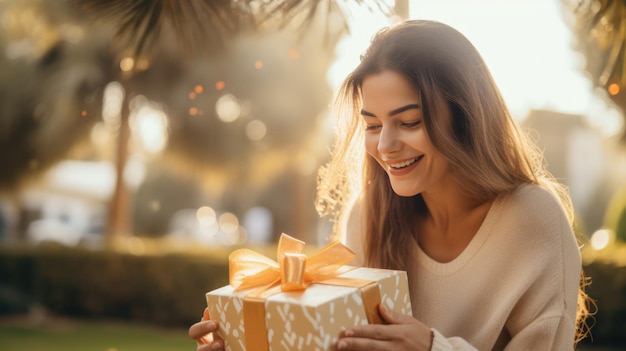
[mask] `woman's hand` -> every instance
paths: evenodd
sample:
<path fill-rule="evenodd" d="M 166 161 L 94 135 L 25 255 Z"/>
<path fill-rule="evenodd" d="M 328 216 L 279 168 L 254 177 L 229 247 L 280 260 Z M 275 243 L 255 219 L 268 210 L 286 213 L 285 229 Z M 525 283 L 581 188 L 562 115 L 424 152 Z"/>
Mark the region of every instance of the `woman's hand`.
<path fill-rule="evenodd" d="M 399 314 L 393 311 L 390 311 L 380 305 L 379 309 L 384 321 L 389 324 L 373 324 L 351 327 L 346 329 L 340 333 L 337 345 L 337 350 L 396 350 L 401 351 L 406 350 L 427 351 L 431 349 L 432 343 L 432 332 L 427 326 L 410 316 Z"/>
<path fill-rule="evenodd" d="M 197 351 L 203 351 L 224 350 L 224 341 L 213 333 L 218 330 L 217 322 L 210 319 L 208 308 L 205 308 L 201 321 L 192 325 L 189 330 L 189 336 L 197 341 Z"/>

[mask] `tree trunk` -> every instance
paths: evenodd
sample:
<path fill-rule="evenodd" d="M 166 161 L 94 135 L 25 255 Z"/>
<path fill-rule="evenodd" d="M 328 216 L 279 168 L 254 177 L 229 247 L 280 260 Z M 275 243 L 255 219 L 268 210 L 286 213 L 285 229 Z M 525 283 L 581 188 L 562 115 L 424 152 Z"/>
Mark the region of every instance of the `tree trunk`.
<path fill-rule="evenodd" d="M 128 157 L 128 147 L 130 132 L 128 120 L 130 112 L 128 93 L 124 94 L 120 117 L 120 123 L 117 142 L 116 163 L 116 180 L 115 189 L 109 207 L 109 212 L 107 236 L 109 243 L 114 243 L 130 235 L 130 215 L 129 192 L 124 177 L 125 169 Z"/>
<path fill-rule="evenodd" d="M 409 18 L 409 1 L 407 0 L 395 0 L 395 11 L 398 16 L 399 16 L 401 20 L 405 20 Z"/>

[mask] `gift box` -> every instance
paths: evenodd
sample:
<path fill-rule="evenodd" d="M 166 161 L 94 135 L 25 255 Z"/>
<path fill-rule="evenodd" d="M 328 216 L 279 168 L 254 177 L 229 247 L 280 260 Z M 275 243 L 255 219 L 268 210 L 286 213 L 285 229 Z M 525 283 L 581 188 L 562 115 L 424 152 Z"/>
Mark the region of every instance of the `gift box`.
<path fill-rule="evenodd" d="M 245 350 L 249 351 L 264 350 L 334 350 L 340 331 L 350 326 L 382 322 L 378 313 L 378 304 L 382 303 L 386 307 L 399 313 L 411 315 L 411 305 L 406 272 L 402 271 L 345 266 L 355 256 L 348 248 L 337 242 L 331 244 L 309 258 L 301 254 L 303 243 L 284 234 L 279 242 L 278 263 L 250 250 L 238 250 L 230 256 L 230 284 L 207 293 L 206 297 L 211 319 L 217 321 L 219 326 L 218 334 L 225 340 L 227 350 Z"/>

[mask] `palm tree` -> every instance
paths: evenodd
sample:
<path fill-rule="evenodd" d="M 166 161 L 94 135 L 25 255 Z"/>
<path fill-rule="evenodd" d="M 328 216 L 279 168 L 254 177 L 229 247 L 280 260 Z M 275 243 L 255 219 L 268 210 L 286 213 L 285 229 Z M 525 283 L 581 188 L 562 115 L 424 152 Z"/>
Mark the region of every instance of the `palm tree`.
<path fill-rule="evenodd" d="M 323 35 L 330 50 L 336 41 L 339 33 L 350 30 L 345 16 L 350 6 L 350 1 L 316 1 L 294 0 L 270 1 L 235 1 L 195 0 L 184 1 L 170 0 L 155 1 L 151 0 L 106 0 L 73 0 L 80 10 L 113 23 L 118 29 L 116 38 L 121 50 L 137 60 L 151 57 L 163 43 L 162 37 L 175 38 L 184 60 L 192 61 L 198 57 L 214 57 L 223 51 L 233 50 L 235 39 L 243 33 L 256 33 L 285 28 L 297 28 L 303 38 L 311 28 L 320 29 L 314 24 L 319 17 L 325 20 Z M 118 149 L 118 179 L 115 194 L 110 207 L 110 226 L 114 232 L 128 232 L 128 194 L 122 181 L 127 143 L 121 128 Z M 193 147 L 193 135 L 197 135 L 196 144 L 206 145 L 206 140 L 220 140 L 216 134 L 193 133 L 199 129 L 182 127 L 181 132 L 172 134 L 172 149 L 183 149 L 183 154 L 188 155 L 203 148 Z M 391 10 L 382 1 L 368 0 L 357 0 L 358 5 L 392 14 Z M 299 126 L 303 133 L 310 127 L 301 121 L 285 129 L 285 135 L 293 135 L 297 140 L 300 133 L 293 133 Z M 407 1 L 398 0 L 398 7 L 408 12 Z M 241 143 L 229 143 L 226 149 L 237 150 Z M 194 155 L 195 159 L 202 158 L 207 152 Z M 284 118 L 279 123 L 284 124 L 294 118 Z M 226 156 L 220 161 L 223 166 L 225 159 L 239 158 Z M 215 130 L 214 125 L 200 130 Z M 228 134 L 228 130 L 221 129 L 220 135 Z M 283 147 L 295 141 L 279 143 Z M 222 152 L 224 156 L 234 152 Z M 122 121 L 128 118 L 122 114 Z M 234 177 L 241 182 L 241 177 Z M 220 146 L 213 145 L 214 149 Z"/>
<path fill-rule="evenodd" d="M 589 74 L 594 86 L 600 88 L 608 99 L 621 109 L 626 120 L 626 75 L 626 1 L 622 0 L 561 0 L 564 7 L 566 18 L 569 22 L 575 36 L 575 46 L 586 58 L 586 70 Z M 626 128 L 621 134 L 621 141 L 626 144 Z"/>
<path fill-rule="evenodd" d="M 175 99 L 175 89 L 186 83 L 189 72 L 197 73 L 198 66 L 228 60 L 233 61 L 241 56 L 241 37 L 251 47 L 261 42 L 248 39 L 266 33 L 295 32 L 303 42 L 311 38 L 324 41 L 326 54 L 320 54 L 321 65 L 328 65 L 334 44 L 340 34 L 350 29 L 346 18 L 352 5 L 365 6 L 373 11 L 382 11 L 391 16 L 394 12 L 382 1 L 373 0 L 315 1 L 293 0 L 253 1 L 202 0 L 66 0 L 39 10 L 40 15 L 65 13 L 68 4 L 72 10 L 63 20 L 82 27 L 88 34 L 101 33 L 96 40 L 83 40 L 84 44 L 90 44 L 97 59 L 93 60 L 100 72 L 97 79 L 89 79 L 73 92 L 63 92 L 78 99 L 73 105 L 79 107 L 76 114 L 94 116 L 102 101 L 97 96 L 108 82 L 119 81 L 127 92 L 120 117 L 121 121 L 116 155 L 117 181 L 115 193 L 110 203 L 108 232 L 111 236 L 130 233 L 129 194 L 122 179 L 128 152 L 128 118 L 130 113 L 128 102 L 134 95 L 141 94 L 167 105 L 171 113 L 181 118 L 179 111 L 189 109 Z M 214 170 L 217 165 L 224 165 L 226 160 L 238 159 L 232 155 L 237 150 L 248 150 L 259 156 L 252 146 L 227 136 L 234 133 L 233 123 L 227 127 L 216 125 L 210 118 L 200 121 L 182 123 L 180 118 L 172 123 L 169 151 Z M 94 119 L 83 118 L 84 124 L 71 124 L 71 128 L 82 126 L 76 133 L 67 135 L 74 129 L 55 130 L 55 118 L 47 118 L 48 123 L 34 124 L 57 133 L 47 133 L 55 140 L 49 140 L 31 156 L 19 158 L 38 162 L 22 161 L 11 173 L 5 169 L 0 176 L 4 188 L 10 188 L 27 172 L 38 174 L 61 157 L 95 123 Z M 313 119 L 308 115 L 292 111 L 282 116 L 268 109 L 263 115 L 276 117 L 266 121 L 268 128 L 275 124 L 277 130 L 289 130 L 291 133 L 278 133 L 273 140 L 276 149 L 289 149 L 302 138 L 297 137 L 311 128 Z M 6 128 L 0 136 L 0 146 L 18 140 L 29 141 L 19 129 Z M 132 69 L 120 72 L 119 61 L 129 58 L 137 62 L 149 62 L 149 66 L 135 65 Z M 319 111 L 328 98 L 323 88 L 308 110 Z M 59 60 L 58 50 L 50 50 L 42 62 L 55 63 Z M 33 74 L 33 85 L 41 85 L 43 90 L 48 91 L 56 84 L 41 84 L 42 79 Z M 54 70 L 59 64 L 50 64 L 50 83 L 62 81 Z M 213 82 L 209 72 L 206 76 L 199 75 L 198 82 L 208 88 Z M 42 7 L 42 1 L 28 0 L 7 3 Z M 0 116 L 0 122 L 11 120 L 16 114 L 5 108 Z M 56 145 L 54 157 L 43 158 L 50 145 Z M 318 73 L 316 77 L 308 77 L 317 84 L 325 84 Z M 18 118 L 10 126 L 23 125 L 28 119 Z M 26 110 L 27 115 L 36 116 L 34 107 Z M 264 92 L 268 90 L 263 85 L 255 87 L 257 91 Z M 116 33 L 112 43 L 109 38 L 111 30 Z M 245 98 L 244 90 L 232 87 Z M 280 34 L 271 34 L 281 43 Z M 35 103 L 22 103 L 21 106 L 35 106 Z M 214 103 L 218 95 L 206 99 Z M 406 4 L 406 0 L 397 0 L 398 4 Z M 222 152 L 225 144 L 230 152 Z M 40 97 L 32 95 L 31 100 L 35 101 Z M 230 141 L 218 143 L 225 138 Z M 8 100 L 10 94 L 3 94 Z M 169 79 L 167 86 L 162 83 Z"/>

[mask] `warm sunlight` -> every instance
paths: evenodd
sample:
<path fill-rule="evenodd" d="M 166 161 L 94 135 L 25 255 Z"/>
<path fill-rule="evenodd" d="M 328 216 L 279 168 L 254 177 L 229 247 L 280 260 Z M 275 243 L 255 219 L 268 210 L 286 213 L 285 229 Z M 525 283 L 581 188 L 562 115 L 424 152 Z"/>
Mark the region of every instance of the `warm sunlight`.
<path fill-rule="evenodd" d="M 623 124 L 620 113 L 605 102 L 598 94 L 594 94 L 592 85 L 583 70 L 584 57 L 572 48 L 572 35 L 563 15 L 559 0 L 511 0 L 506 2 L 494 0 L 444 0 L 440 1 L 410 0 L 410 18 L 438 20 L 455 27 L 469 38 L 483 55 L 514 117 L 518 120 L 523 120 L 531 109 L 546 109 L 564 113 L 584 115 L 591 124 L 606 135 L 615 135 Z M 359 61 L 359 55 L 363 52 L 375 30 L 391 22 L 382 15 L 369 13 L 362 8 L 351 25 L 352 35 L 345 37 L 337 48 L 337 60 L 329 71 L 329 81 L 335 89 L 344 77 Z"/>

